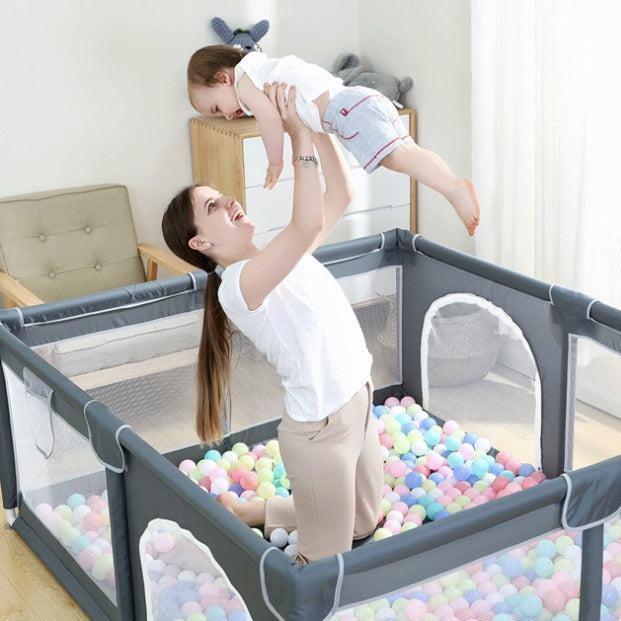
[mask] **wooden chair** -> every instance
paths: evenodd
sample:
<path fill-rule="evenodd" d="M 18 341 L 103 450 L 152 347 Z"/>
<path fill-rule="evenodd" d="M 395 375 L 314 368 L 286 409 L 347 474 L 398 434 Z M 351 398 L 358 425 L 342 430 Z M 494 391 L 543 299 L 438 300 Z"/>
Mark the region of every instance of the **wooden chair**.
<path fill-rule="evenodd" d="M 181 260 L 167 250 L 148 244 L 137 243 L 127 188 L 121 185 L 109 184 L 62 189 L 0 199 L 0 293 L 4 298 L 5 306 L 28 306 L 156 279 L 159 265 L 177 275 L 193 271 L 195 267 Z M 142 262 L 146 259 L 146 271 Z"/>

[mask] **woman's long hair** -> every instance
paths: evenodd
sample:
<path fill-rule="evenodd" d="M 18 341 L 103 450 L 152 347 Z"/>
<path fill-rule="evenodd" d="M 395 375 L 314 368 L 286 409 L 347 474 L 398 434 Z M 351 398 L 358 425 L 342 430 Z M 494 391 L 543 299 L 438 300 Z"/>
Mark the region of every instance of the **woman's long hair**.
<path fill-rule="evenodd" d="M 218 300 L 217 292 L 221 280 L 219 275 L 215 272 L 216 262 L 200 252 L 189 247 L 188 243 L 198 232 L 195 225 L 192 203 L 192 193 L 196 184 L 185 188 L 174 197 L 166 209 L 162 221 L 162 229 L 164 240 L 172 252 L 185 261 L 209 273 L 205 289 L 203 322 L 197 369 L 196 431 L 203 442 L 210 442 L 222 439 L 222 416 L 225 410 L 229 385 L 232 326 Z"/>

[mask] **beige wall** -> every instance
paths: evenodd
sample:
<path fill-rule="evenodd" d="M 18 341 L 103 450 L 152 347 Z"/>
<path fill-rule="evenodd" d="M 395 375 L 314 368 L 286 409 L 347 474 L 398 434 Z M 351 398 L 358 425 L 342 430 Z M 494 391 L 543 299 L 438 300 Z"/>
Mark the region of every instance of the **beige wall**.
<path fill-rule="evenodd" d="M 457 174 L 471 176 L 470 133 L 470 0 L 359 0 L 359 32 L 361 56 L 365 66 L 370 65 L 377 71 L 386 71 L 401 78 L 408 75 L 414 79 L 414 87 L 405 97 L 406 104 L 418 111 L 418 143 L 423 147 L 437 152 Z M 450 206 L 441 195 L 419 185 L 419 232 L 431 239 L 466 252 L 474 253 L 474 245 Z"/>
<path fill-rule="evenodd" d="M 357 11 L 356 0 L 285 0 L 235 0 L 227 3 L 204 0 L 55 0 L 51 3 L 31 0 L 0 0 L 0 196 L 82 184 L 116 182 L 128 185 L 139 240 L 161 243 L 160 220 L 165 204 L 180 187 L 192 181 L 188 120 L 194 114 L 185 97 L 185 68 L 191 53 L 200 46 L 218 42 L 208 22 L 216 14 L 234 26 L 245 27 L 267 17 L 273 25 L 261 44 L 266 52 L 273 55 L 292 53 L 329 67 L 342 48 L 358 50 Z"/>

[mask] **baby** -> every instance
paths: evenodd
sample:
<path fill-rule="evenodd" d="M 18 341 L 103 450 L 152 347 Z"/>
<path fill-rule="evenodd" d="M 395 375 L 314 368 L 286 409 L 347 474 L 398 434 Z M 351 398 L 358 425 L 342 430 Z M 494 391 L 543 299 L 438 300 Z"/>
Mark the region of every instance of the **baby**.
<path fill-rule="evenodd" d="M 247 115 L 255 116 L 259 126 L 269 162 L 264 187 L 273 188 L 283 168 L 283 128 L 278 110 L 264 91 L 266 85 L 277 82 L 296 86 L 296 111 L 304 123 L 314 132 L 334 134 L 369 174 L 379 166 L 404 173 L 444 195 L 454 208 L 469 234 L 473 235 L 479 223 L 479 206 L 471 179 L 457 177 L 437 154 L 419 147 L 405 130 L 394 105 L 378 91 L 360 86 L 346 87 L 341 80 L 322 68 L 291 55 L 280 58 L 270 58 L 261 52 L 247 52 L 227 45 L 214 45 L 199 49 L 192 55 L 188 67 L 188 85 L 190 101 L 196 110 L 206 117 L 221 117 L 230 120 Z"/>

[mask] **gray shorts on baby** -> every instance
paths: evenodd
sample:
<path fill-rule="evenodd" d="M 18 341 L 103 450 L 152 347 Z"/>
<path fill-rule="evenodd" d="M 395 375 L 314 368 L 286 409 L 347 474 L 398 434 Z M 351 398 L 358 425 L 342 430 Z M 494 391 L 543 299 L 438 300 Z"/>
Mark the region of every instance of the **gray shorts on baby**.
<path fill-rule="evenodd" d="M 413 140 L 402 124 L 398 112 L 393 103 L 381 93 L 373 89 L 361 86 L 346 87 L 332 98 L 327 107 L 321 124 L 326 132 L 335 134 L 343 145 L 356 159 L 362 168 L 369 173 L 377 168 L 383 158 L 402 144 Z"/>

